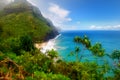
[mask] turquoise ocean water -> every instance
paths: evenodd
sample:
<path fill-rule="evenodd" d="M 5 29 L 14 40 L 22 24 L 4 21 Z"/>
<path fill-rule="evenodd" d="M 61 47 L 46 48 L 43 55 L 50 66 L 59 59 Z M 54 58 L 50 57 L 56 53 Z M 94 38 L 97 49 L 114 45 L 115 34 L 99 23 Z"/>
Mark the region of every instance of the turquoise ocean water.
<path fill-rule="evenodd" d="M 84 37 L 82 36 L 87 35 L 91 41 L 93 45 L 94 44 L 97 42 L 101 43 L 103 47 L 104 48 L 105 48 L 107 54 L 111 54 L 112 51 L 116 49 L 119 49 L 120 51 L 120 31 L 62 31 L 61 34 L 62 35 L 58 37 L 55 42 L 56 44 L 56 48 L 59 53 L 59 54 L 63 60 L 68 61 L 73 61 L 75 60 L 75 56 L 68 56 L 73 50 L 74 52 L 75 47 L 75 43 L 73 41 L 74 37 L 77 36 Z M 93 55 L 92 54 L 90 51 L 84 50 L 83 51 L 83 47 L 84 46 L 80 45 L 81 49 L 81 51 L 80 55 L 84 56 L 82 57 L 82 61 L 93 61 L 97 60 L 98 62 L 98 63 L 102 64 L 103 61 L 108 61 L 109 64 L 113 65 L 113 59 L 112 61 L 109 57 L 105 56 L 101 58 L 97 57 L 96 57 Z"/>

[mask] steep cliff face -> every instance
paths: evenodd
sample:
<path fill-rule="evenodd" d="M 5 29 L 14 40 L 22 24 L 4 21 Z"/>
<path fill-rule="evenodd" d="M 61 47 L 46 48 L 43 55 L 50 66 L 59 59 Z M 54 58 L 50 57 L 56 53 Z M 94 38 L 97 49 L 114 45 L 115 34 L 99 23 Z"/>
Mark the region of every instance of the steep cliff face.
<path fill-rule="evenodd" d="M 55 37 L 55 36 L 59 34 L 58 31 L 58 30 L 49 19 L 46 19 L 47 25 L 52 28 L 52 30 L 48 35 L 46 38 L 46 40 L 48 40 Z"/>
<path fill-rule="evenodd" d="M 12 36 L 17 37 L 18 35 L 20 36 L 26 34 L 30 35 L 32 38 L 34 42 L 42 41 L 46 41 L 50 39 L 55 37 L 55 36 L 59 34 L 57 30 L 50 20 L 47 19 L 43 17 L 39 9 L 28 2 L 29 1 L 23 0 L 13 0 L 15 1 L 6 6 L 2 12 L 0 20 L 0 25 L 1 23 L 2 29 L 3 31 L 1 35 L 2 35 L 3 38 L 8 38 Z"/>

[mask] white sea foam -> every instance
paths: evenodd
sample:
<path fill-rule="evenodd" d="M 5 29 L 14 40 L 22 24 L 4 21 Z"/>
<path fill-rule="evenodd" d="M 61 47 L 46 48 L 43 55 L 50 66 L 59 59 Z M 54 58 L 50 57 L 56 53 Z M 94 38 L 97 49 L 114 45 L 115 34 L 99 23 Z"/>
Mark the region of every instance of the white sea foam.
<path fill-rule="evenodd" d="M 48 51 L 54 49 L 52 50 L 56 50 L 55 44 L 55 40 L 60 36 L 62 35 L 60 33 L 59 35 L 54 38 L 55 39 L 50 39 L 46 45 L 41 48 L 43 49 L 39 50 L 43 53 L 46 53 Z"/>

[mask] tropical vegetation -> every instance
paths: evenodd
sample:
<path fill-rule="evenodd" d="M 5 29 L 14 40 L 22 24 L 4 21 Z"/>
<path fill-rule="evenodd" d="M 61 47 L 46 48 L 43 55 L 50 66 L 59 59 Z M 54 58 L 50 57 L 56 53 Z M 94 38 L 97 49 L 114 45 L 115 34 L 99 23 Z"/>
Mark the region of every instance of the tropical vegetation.
<path fill-rule="evenodd" d="M 7 6 L 4 12 L 4 10 L 0 12 L 0 80 L 119 80 L 120 78 L 120 50 L 115 50 L 112 52 L 108 54 L 106 53 L 104 48 L 103 48 L 101 43 L 92 44 L 90 40 L 86 35 L 82 37 L 83 36 L 76 36 L 74 39 L 75 45 L 75 50 L 70 53 L 71 56 L 76 56 L 76 60 L 74 61 L 66 61 L 62 60 L 59 56 L 59 53 L 54 50 L 48 51 L 44 54 L 34 46 L 34 43 L 41 43 L 47 40 L 45 38 L 49 39 L 51 35 L 55 36 L 54 32 L 56 32 L 54 27 L 52 27 L 50 22 L 46 19 L 42 17 L 42 16 L 36 8 L 31 8 L 27 6 L 22 6 L 21 8 L 21 4 L 16 4 L 13 6 Z M 93 56 L 100 57 L 108 56 L 109 58 L 113 59 L 114 65 L 115 66 L 110 66 L 112 65 L 108 63 L 110 62 L 105 61 L 101 64 L 98 64 L 98 60 L 92 61 L 85 61 L 83 62 L 82 60 L 84 56 L 82 55 L 84 50 L 86 50 L 90 51 Z M 16 7 L 17 5 L 17 9 L 16 11 Z"/>
<path fill-rule="evenodd" d="M 49 51 L 45 54 L 44 54 L 34 47 L 34 46 L 31 39 L 27 36 L 25 36 L 20 38 L 19 44 L 17 43 L 19 47 L 18 49 L 16 46 L 17 50 L 19 50 L 16 52 L 12 51 L 15 47 L 10 47 L 12 48 L 11 51 L 7 52 L 5 52 L 1 50 L 0 55 L 0 79 L 7 80 L 21 79 L 24 80 L 64 80 L 119 80 L 120 70 L 119 56 L 120 52 L 119 50 L 115 50 L 111 55 L 104 54 L 106 53 L 102 51 L 104 50 L 102 47 L 100 43 L 99 44 L 97 43 L 93 45 L 92 44 L 90 41 L 88 37 L 86 36 L 82 38 L 78 36 L 74 38 L 75 43 L 77 44 L 81 44 L 85 46 L 86 50 L 90 50 L 93 54 L 94 56 L 98 57 L 102 57 L 106 55 L 113 59 L 114 60 L 116 60 L 116 64 L 115 67 L 111 67 L 111 65 L 106 61 L 104 61 L 101 65 L 96 62 L 98 61 L 89 61 L 81 62 L 80 57 L 78 54 L 80 53 L 79 46 L 77 45 L 76 49 L 75 47 L 75 52 L 71 53 L 74 55 L 76 55 L 76 61 L 72 61 L 67 62 L 60 59 L 57 52 L 53 50 L 51 51 Z M 89 44 L 91 44 L 92 45 L 86 46 Z M 12 42 L 10 43 L 14 45 L 15 43 L 13 44 Z M 113 74 L 110 74 L 111 73 Z"/>

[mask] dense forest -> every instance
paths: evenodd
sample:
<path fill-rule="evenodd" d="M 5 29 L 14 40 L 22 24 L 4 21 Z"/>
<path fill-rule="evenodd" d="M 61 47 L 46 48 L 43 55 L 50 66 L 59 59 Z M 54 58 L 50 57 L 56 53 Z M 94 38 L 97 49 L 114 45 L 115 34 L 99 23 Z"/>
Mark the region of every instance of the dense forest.
<path fill-rule="evenodd" d="M 45 19 L 37 8 L 33 6 L 25 0 L 22 0 L 26 2 L 13 2 L 5 7 L 4 9 L 0 11 L 0 80 L 119 80 L 120 78 L 120 50 L 116 50 L 112 52 L 111 51 L 111 55 L 106 54 L 104 49 L 100 43 L 92 44 L 88 37 L 86 36 L 81 36 L 83 37 L 77 36 L 74 39 L 74 41 L 76 46 L 75 47 L 75 51 L 71 52 L 69 56 L 76 56 L 76 61 L 67 62 L 63 60 L 59 57 L 59 53 L 53 50 L 49 51 L 48 51 L 44 54 L 34 47 L 34 43 L 41 43 L 55 37 L 58 33 L 58 31 L 48 19 Z M 81 62 L 82 57 L 83 56 L 79 55 L 81 51 L 80 44 L 84 46 L 86 50 L 89 50 L 94 56 L 99 57 L 109 56 L 111 58 L 116 61 L 115 66 L 116 67 L 112 67 L 107 61 L 102 62 L 104 63 L 100 65 L 95 61 L 90 62 L 92 61 Z M 111 73 L 113 74 L 108 74 Z"/>

